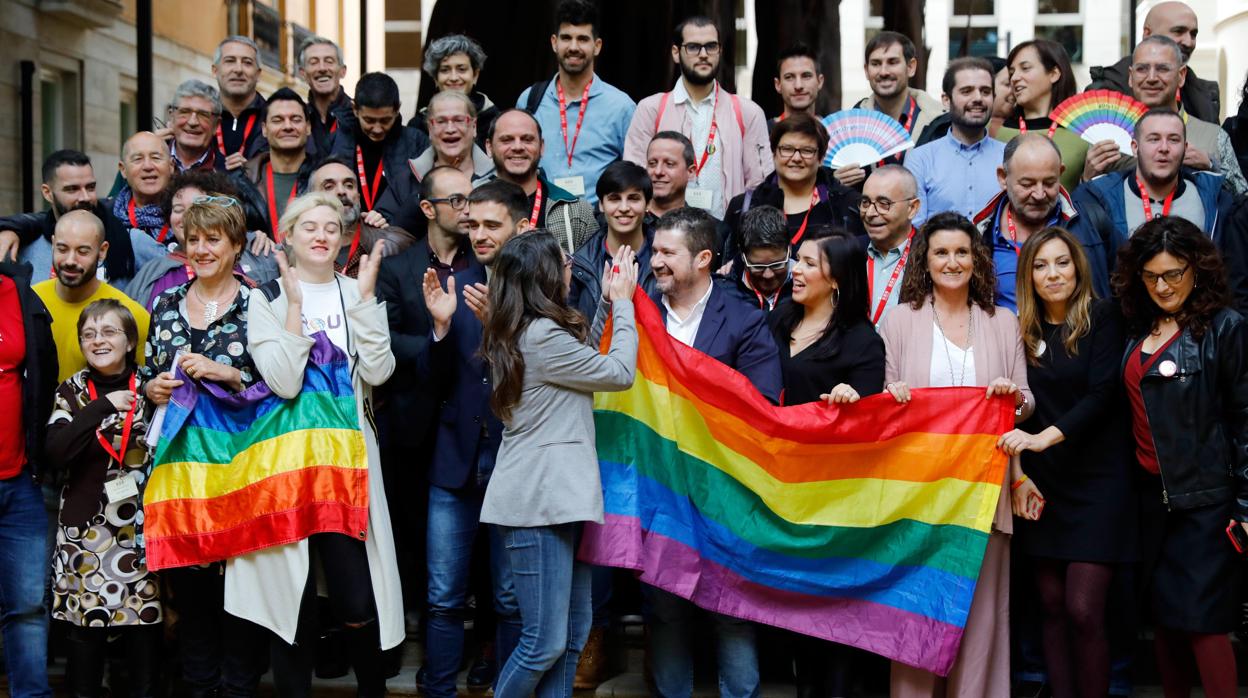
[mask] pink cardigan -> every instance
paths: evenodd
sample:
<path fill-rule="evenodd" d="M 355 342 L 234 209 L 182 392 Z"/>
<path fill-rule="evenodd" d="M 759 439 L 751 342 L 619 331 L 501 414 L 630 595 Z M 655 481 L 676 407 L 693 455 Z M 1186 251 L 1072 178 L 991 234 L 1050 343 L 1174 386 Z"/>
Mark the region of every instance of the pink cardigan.
<path fill-rule="evenodd" d="M 715 118 L 718 125 L 716 147 L 723 147 L 723 183 L 724 207 L 733 197 L 759 185 L 774 168 L 765 114 L 757 104 L 746 98 L 738 98 L 741 112 L 739 123 L 732 101 L 724 90 L 716 107 Z M 651 139 L 656 133 L 655 125 L 659 107 L 664 93 L 657 93 L 642 100 L 637 106 L 627 133 L 624 149 L 624 159 L 645 167 L 647 150 Z M 686 117 L 686 104 L 677 104 L 669 97 L 662 113 L 658 131 L 673 130 L 692 138 L 692 121 Z M 705 143 L 694 143 L 695 155 L 700 158 Z M 744 136 L 741 128 L 744 124 Z"/>
<path fill-rule="evenodd" d="M 975 385 L 986 386 L 995 378 L 1003 377 L 1018 385 L 1028 400 L 1020 422 L 1031 414 L 1034 407 L 1034 398 L 1028 386 L 1024 350 L 1016 316 L 1007 309 L 998 306 L 991 317 L 977 305 L 972 305 L 974 332 L 972 339 L 975 367 Z M 903 381 L 912 388 L 927 387 L 930 379 L 934 325 L 934 312 L 929 298 L 917 311 L 908 304 L 900 304 L 889 311 L 880 330 L 886 350 L 885 383 Z M 1009 493 L 1010 472 L 1007 468 L 1002 492 L 993 524 L 995 530 L 1008 534 L 1013 532 Z"/>

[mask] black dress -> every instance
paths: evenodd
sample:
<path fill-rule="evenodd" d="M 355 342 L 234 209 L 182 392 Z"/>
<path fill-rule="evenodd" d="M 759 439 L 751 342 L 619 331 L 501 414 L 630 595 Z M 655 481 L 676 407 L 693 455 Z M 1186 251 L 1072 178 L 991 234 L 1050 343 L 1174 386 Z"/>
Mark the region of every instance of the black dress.
<path fill-rule="evenodd" d="M 818 401 L 821 394 L 825 394 L 838 384 L 847 383 L 863 397 L 879 393 L 884 382 L 885 360 L 884 342 L 868 321 L 864 321 L 846 328 L 838 328 L 804 349 L 795 356 L 790 355 L 790 332 L 793 324 L 786 324 L 786 318 L 801 318 L 791 299 L 785 299 L 767 316 L 773 335 L 779 349 L 783 384 L 782 405 L 794 405 Z"/>
<path fill-rule="evenodd" d="M 1046 503 L 1039 521 L 1015 520 L 1015 535 L 1027 555 L 1073 561 L 1112 563 L 1133 561 L 1137 555 L 1137 518 L 1132 473 L 1133 455 L 1129 427 L 1129 409 L 1124 398 L 1118 367 L 1125 342 L 1121 319 L 1112 301 L 1101 300 L 1091 307 L 1091 331 L 1077 342 L 1077 355 L 1071 356 L 1061 338 L 1061 326 L 1041 322 L 1045 346 L 1039 366 L 1028 364 L 1027 377 L 1036 402 L 1034 414 L 1019 427 L 1033 435 L 1055 424 L 1065 436 L 1065 440 L 1041 453 L 1027 451 L 1022 454 L 1023 472 L 1034 481 Z"/>

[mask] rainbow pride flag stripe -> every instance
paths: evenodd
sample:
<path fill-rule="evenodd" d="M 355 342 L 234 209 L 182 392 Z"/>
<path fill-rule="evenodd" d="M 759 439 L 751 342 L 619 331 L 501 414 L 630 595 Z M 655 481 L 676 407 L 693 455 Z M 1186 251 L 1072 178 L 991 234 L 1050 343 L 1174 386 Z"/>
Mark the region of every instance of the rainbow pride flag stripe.
<path fill-rule="evenodd" d="M 263 381 L 236 395 L 211 382 L 197 383 L 177 371 L 184 384 L 175 390 L 167 408 L 144 498 L 147 566 L 153 570 L 212 562 L 303 539 L 318 532 L 337 532 L 364 539 L 368 525 L 367 462 L 364 439 L 359 424 L 347 357 L 321 331 L 312 337 L 314 341 L 300 393 L 291 400 L 280 398 Z"/>
<path fill-rule="evenodd" d="M 986 400 L 982 388 L 918 389 L 909 405 L 899 405 L 883 394 L 840 408 L 819 403 L 781 408 L 769 404 L 740 373 L 670 338 L 654 304 L 639 294 L 636 304 L 640 339 L 637 380 L 629 391 L 595 396 L 597 446 L 605 497 L 605 522 L 587 525 L 579 557 L 590 563 L 640 570 L 642 580 L 711 610 L 854 646 L 946 676 L 956 658 L 1008 461 L 994 443 L 1013 424 L 1013 410 L 1008 400 Z"/>

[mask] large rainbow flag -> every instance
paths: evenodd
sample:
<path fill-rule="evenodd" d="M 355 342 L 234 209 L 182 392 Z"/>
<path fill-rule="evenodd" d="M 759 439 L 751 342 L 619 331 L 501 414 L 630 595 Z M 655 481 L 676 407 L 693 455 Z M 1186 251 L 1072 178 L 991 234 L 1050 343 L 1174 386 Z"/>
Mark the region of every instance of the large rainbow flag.
<path fill-rule="evenodd" d="M 1011 401 L 985 398 L 983 388 L 919 389 L 905 406 L 882 394 L 839 409 L 821 403 L 775 408 L 737 372 L 670 338 L 654 304 L 639 293 L 636 302 L 639 337 L 638 376 L 631 390 L 595 396 L 597 447 L 605 495 L 605 523 L 587 525 L 579 557 L 590 563 L 641 570 L 642 581 L 691 600 L 707 609 L 850 645 L 946 676 L 956 658 L 1008 461 L 994 443 L 1014 423 Z"/>
<path fill-rule="evenodd" d="M 360 429 L 347 357 L 321 332 L 316 334 L 299 395 L 289 401 L 274 394 L 263 381 L 236 395 L 211 382 L 196 383 L 177 371 L 184 384 L 174 391 L 166 412 L 144 496 L 147 566 L 152 570 L 211 562 L 306 538 L 315 532 L 337 532 L 363 538 L 368 528 L 367 459 L 363 435 Z"/>

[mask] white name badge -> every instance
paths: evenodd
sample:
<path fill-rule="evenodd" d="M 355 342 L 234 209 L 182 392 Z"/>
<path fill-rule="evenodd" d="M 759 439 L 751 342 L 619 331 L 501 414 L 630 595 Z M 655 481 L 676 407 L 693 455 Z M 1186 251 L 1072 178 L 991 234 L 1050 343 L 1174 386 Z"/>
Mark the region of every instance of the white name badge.
<path fill-rule="evenodd" d="M 572 176 L 570 177 L 556 178 L 553 183 L 558 187 L 563 189 L 576 196 L 584 196 L 585 192 L 584 180 L 582 176 Z"/>
<path fill-rule="evenodd" d="M 711 209 L 713 205 L 713 193 L 710 189 L 700 188 L 687 188 L 685 195 L 686 206 L 707 210 Z"/>
<path fill-rule="evenodd" d="M 137 497 L 139 493 L 137 485 L 133 477 L 128 473 L 122 476 L 105 482 L 105 492 L 109 503 L 115 503 L 130 498 Z"/>

